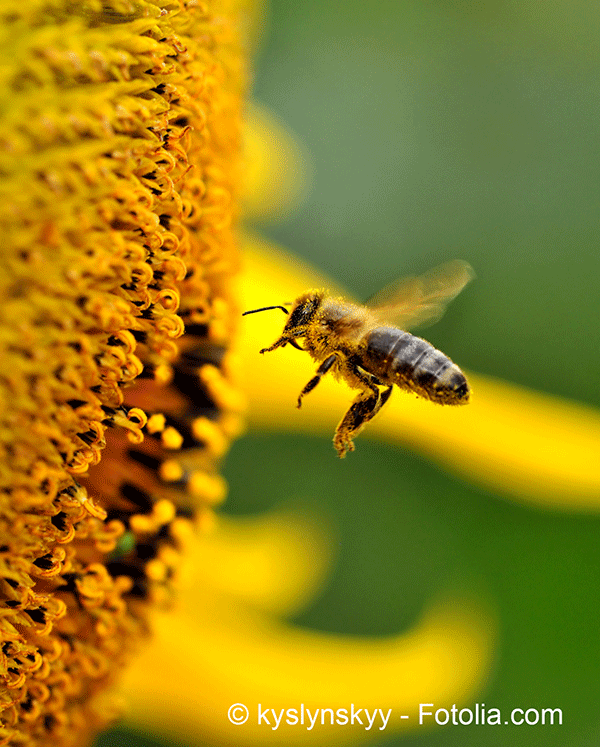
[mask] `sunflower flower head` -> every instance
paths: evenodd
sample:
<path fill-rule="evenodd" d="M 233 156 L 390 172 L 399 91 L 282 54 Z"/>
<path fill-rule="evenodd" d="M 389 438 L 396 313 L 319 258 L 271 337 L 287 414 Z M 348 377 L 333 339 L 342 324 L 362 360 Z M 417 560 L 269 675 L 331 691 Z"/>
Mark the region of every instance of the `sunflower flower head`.
<path fill-rule="evenodd" d="M 232 380 L 228 348 L 237 311 L 229 287 L 237 262 L 232 226 L 238 175 L 237 159 L 243 68 L 235 22 L 235 4 L 222 0 L 199 3 L 122 1 L 68 3 L 61 0 L 7 1 L 0 14 L 0 223 L 4 242 L 0 262 L 0 568 L 2 601 L 0 605 L 0 745 L 84 744 L 109 715 L 94 704 L 146 627 L 148 603 L 167 598 L 191 515 L 223 499 L 226 489 L 216 465 L 240 427 L 242 403 Z"/>

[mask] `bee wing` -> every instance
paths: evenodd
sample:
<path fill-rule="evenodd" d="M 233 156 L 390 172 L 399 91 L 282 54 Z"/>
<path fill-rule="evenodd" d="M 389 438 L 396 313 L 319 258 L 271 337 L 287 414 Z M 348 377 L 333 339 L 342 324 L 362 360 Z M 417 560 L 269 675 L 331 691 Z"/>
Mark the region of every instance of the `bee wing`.
<path fill-rule="evenodd" d="M 386 286 L 367 302 L 367 306 L 380 321 L 406 329 L 433 323 L 442 316 L 448 303 L 455 297 L 476 274 L 466 261 L 454 260 L 438 266 L 422 275 L 403 278 Z"/>

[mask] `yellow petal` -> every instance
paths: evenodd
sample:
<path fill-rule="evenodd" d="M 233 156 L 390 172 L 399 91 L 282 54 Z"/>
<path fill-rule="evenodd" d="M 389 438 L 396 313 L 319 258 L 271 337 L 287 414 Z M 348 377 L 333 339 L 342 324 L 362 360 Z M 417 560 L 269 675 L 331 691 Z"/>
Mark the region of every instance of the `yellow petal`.
<path fill-rule="evenodd" d="M 192 611 L 205 604 L 207 592 L 213 597 L 229 597 L 249 606 L 269 613 L 290 614 L 302 607 L 320 588 L 329 569 L 332 550 L 331 532 L 327 530 L 325 521 L 300 510 L 281 509 L 265 515 L 232 519 L 224 516 L 218 517 L 215 531 L 191 543 L 186 556 L 194 569 L 195 581 L 193 587 L 187 590 L 181 601 L 184 610 Z"/>
<path fill-rule="evenodd" d="M 363 710 L 363 725 L 331 724 L 329 715 L 310 730 L 308 714 L 304 724 L 283 723 L 295 717 L 289 711 L 276 730 L 274 718 L 258 723 L 258 708 L 282 710 L 311 711 L 329 708 L 343 720 L 343 709 L 392 710 L 384 734 L 424 728 L 418 725 L 419 703 L 435 704 L 433 710 L 469 704 L 489 671 L 496 628 L 494 616 L 485 604 L 455 594 L 430 607 L 413 629 L 400 635 L 374 639 L 334 635 L 299 629 L 256 610 L 255 600 L 266 598 L 262 592 L 256 595 L 252 575 L 278 577 L 272 570 L 265 573 L 264 555 L 282 563 L 297 556 L 290 573 L 301 579 L 307 577 L 301 566 L 312 565 L 314 544 L 323 543 L 323 531 L 305 518 L 295 528 L 290 514 L 271 516 L 252 520 L 256 530 L 253 534 L 245 521 L 236 529 L 231 519 L 225 529 L 218 529 L 206 557 L 212 564 L 229 566 L 229 570 L 210 579 L 215 565 L 203 571 L 197 564 L 195 586 L 179 614 L 158 614 L 155 620 L 156 634 L 148 648 L 127 673 L 121 690 L 131 704 L 130 718 L 136 725 L 194 743 L 250 745 L 343 744 L 360 742 L 382 733 L 382 718 L 368 731 Z M 249 720 L 243 725 L 232 724 L 227 715 L 230 706 L 243 703 L 249 710 Z M 232 538 L 245 536 L 242 551 Z M 276 580 L 275 589 L 287 586 Z M 284 543 L 297 547 L 282 550 Z M 236 565 L 241 577 L 234 580 Z"/>
<path fill-rule="evenodd" d="M 424 404 L 412 398 L 396 397 L 382 418 L 373 424 L 372 434 L 395 443 L 404 443 L 434 459 L 456 473 L 485 487 L 535 504 L 566 509 L 598 511 L 600 505 L 600 413 L 592 407 L 534 391 L 496 379 L 468 373 L 468 377 L 474 393 L 470 405 L 459 409 L 431 407 L 425 413 Z"/>
<path fill-rule="evenodd" d="M 413 448 L 462 476 L 495 491 L 528 502 L 571 509 L 599 510 L 600 504 L 600 412 L 588 406 L 532 391 L 490 377 L 468 374 L 473 390 L 472 403 L 462 408 L 439 407 L 401 392 L 395 392 L 385 410 L 368 426 L 360 437 L 378 437 Z M 245 385 L 249 401 L 251 424 L 261 429 L 332 433 L 355 395 L 344 385 L 327 376 L 304 401 L 301 411 L 295 407 L 298 394 L 314 373 L 316 365 L 310 357 L 288 347 L 261 356 L 258 351 L 272 343 L 281 333 L 284 321 L 282 313 L 276 310 L 243 318 L 240 351 L 245 367 Z M 247 242 L 242 296 L 245 309 L 290 302 L 300 293 L 312 287 L 324 287 L 338 293 L 336 288 L 315 270 L 294 256 L 251 237 Z"/>
<path fill-rule="evenodd" d="M 275 222 L 290 213 L 302 200 L 306 192 L 310 176 L 310 156 L 287 126 L 265 107 L 255 102 L 248 106 L 244 142 L 245 165 L 244 174 L 245 184 L 243 206 L 245 216 L 250 219 Z"/>

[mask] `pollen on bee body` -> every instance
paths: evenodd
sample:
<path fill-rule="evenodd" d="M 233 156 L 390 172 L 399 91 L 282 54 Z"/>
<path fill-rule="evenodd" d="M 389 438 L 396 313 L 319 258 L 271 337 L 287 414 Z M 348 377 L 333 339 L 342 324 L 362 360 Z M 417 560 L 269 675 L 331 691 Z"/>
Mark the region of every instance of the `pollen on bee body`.
<path fill-rule="evenodd" d="M 432 388 L 437 394 L 432 399 L 442 404 L 465 404 L 469 401 L 470 389 L 465 376 L 461 370 L 456 364 L 452 363 L 448 368 L 438 375 L 436 380 L 432 384 Z"/>
<path fill-rule="evenodd" d="M 459 368 L 455 367 L 457 369 L 453 372 L 451 390 L 454 398 L 452 403 L 459 404 L 465 404 L 468 402 L 470 394 L 470 388 L 465 376 Z"/>

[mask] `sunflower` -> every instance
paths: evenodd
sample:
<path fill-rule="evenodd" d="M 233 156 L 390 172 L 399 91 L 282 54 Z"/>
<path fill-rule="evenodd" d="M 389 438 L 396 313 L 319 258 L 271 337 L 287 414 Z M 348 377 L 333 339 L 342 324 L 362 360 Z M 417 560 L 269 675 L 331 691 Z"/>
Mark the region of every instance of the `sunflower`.
<path fill-rule="evenodd" d="M 226 495 L 217 464 L 241 425 L 242 398 L 232 379 L 228 350 L 238 311 L 229 284 L 238 262 L 233 230 L 244 73 L 235 10 L 228 2 L 42 2 L 5 2 L 2 7 L 2 83 L 0 203 L 3 249 L 0 259 L 1 456 L 2 678 L 0 743 L 20 745 L 83 744 L 112 714 L 98 699 L 147 630 L 148 609 L 169 599 L 190 517 L 204 515 Z"/>

